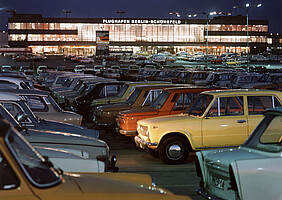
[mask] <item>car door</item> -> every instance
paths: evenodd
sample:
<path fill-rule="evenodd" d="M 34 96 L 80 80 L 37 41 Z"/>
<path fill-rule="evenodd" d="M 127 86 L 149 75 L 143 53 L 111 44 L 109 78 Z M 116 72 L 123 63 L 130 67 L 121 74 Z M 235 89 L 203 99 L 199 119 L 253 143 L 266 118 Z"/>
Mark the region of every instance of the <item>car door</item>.
<path fill-rule="evenodd" d="M 247 122 L 247 118 L 244 112 L 244 105 L 243 96 L 232 96 L 228 97 L 218 97 L 213 101 L 211 106 L 205 117 L 202 118 L 202 131 L 203 147 L 222 147 L 237 146 L 243 143 L 246 139 L 248 135 Z"/>
<path fill-rule="evenodd" d="M 248 116 L 247 114 L 248 122 L 248 130 L 249 134 L 251 133 L 262 119 L 263 117 L 263 112 L 268 108 L 272 108 L 276 107 L 281 106 L 281 102 L 273 95 L 262 95 L 258 96 L 247 96 L 248 110 Z"/>

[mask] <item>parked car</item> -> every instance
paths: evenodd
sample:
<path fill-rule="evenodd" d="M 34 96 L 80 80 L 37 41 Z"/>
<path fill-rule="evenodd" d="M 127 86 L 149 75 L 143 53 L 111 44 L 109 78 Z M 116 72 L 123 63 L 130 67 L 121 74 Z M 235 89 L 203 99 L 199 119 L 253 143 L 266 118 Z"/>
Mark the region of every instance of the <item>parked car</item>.
<path fill-rule="evenodd" d="M 108 78 L 116 79 L 120 79 L 120 76 L 119 69 L 106 69 L 104 73 L 103 72 L 103 77 Z"/>
<path fill-rule="evenodd" d="M 53 131 L 45 130 L 39 130 L 35 128 L 26 128 L 20 125 L 12 115 L 0 104 L 0 119 L 4 119 L 8 121 L 16 129 L 31 143 L 36 146 L 48 148 L 58 149 L 59 150 L 68 152 L 85 159 L 96 159 L 103 162 L 106 170 L 117 170 L 117 168 L 113 168 L 114 164 L 109 159 L 109 148 L 105 142 L 93 137 L 89 137 L 77 134 L 73 134 L 68 132 Z M 55 157 L 54 155 L 51 157 Z"/>
<path fill-rule="evenodd" d="M 98 79 L 96 80 L 89 80 L 83 81 L 82 85 L 79 88 L 79 89 L 72 93 L 67 93 L 62 95 L 61 98 L 64 98 L 64 103 L 62 103 L 64 108 L 67 110 L 77 111 L 74 105 L 74 101 L 75 99 L 84 95 L 88 93 L 89 91 L 90 90 L 95 87 L 96 84 L 102 82 L 106 82 L 109 80 L 105 79 Z"/>
<path fill-rule="evenodd" d="M 37 75 L 38 75 L 47 70 L 47 66 L 38 66 L 37 69 L 36 73 L 37 71 Z"/>
<path fill-rule="evenodd" d="M 25 79 L 14 78 L 12 77 L 0 76 L 0 81 L 6 81 L 17 85 L 19 89 L 34 89 L 31 80 Z"/>
<path fill-rule="evenodd" d="M 79 62 L 83 64 L 87 64 L 95 62 L 94 61 L 94 59 L 92 58 L 84 57 L 80 59 Z"/>
<path fill-rule="evenodd" d="M 8 71 L 12 71 L 12 67 L 9 65 L 2 65 L 1 68 L 2 73 L 3 72 Z"/>
<path fill-rule="evenodd" d="M 107 97 L 116 96 L 119 92 L 124 84 L 124 82 L 112 81 L 105 81 L 101 82 L 98 82 L 91 87 L 86 93 L 80 96 L 75 98 L 73 104 L 73 110 L 82 115 L 87 119 L 91 120 L 92 122 L 92 117 L 93 117 L 91 108 L 90 104 L 91 104 L 93 100 Z"/>
<path fill-rule="evenodd" d="M 229 59 L 225 61 L 225 64 L 230 65 L 237 65 L 240 63 L 235 59 Z"/>
<path fill-rule="evenodd" d="M 159 155 L 163 162 L 170 164 L 176 164 L 183 163 L 187 158 L 190 152 L 194 150 L 202 150 L 212 148 L 234 147 L 242 144 L 254 129 L 263 117 L 262 114 L 265 109 L 280 106 L 282 105 L 282 92 L 266 90 L 229 90 L 223 91 L 217 90 L 215 91 L 209 91 L 201 93 L 186 112 L 178 115 L 165 116 L 141 120 L 137 122 L 138 136 L 135 137 L 135 141 L 138 146 L 142 148 L 150 148 L 159 152 Z"/>
<path fill-rule="evenodd" d="M 99 138 L 99 132 L 95 130 L 91 130 L 84 127 L 79 126 L 71 124 L 63 123 L 54 121 L 44 120 L 35 116 L 35 115 L 28 106 L 23 98 L 11 93 L 4 92 L 0 92 L 0 102 L 11 114 L 21 125 L 27 128 L 42 130 L 46 130 L 62 132 L 67 132 L 71 133 L 78 134 L 95 138 Z"/>
<path fill-rule="evenodd" d="M 35 62 L 43 62 L 48 58 L 44 55 L 34 54 L 36 55 L 32 55 L 30 58 L 30 60 L 34 61 Z"/>
<path fill-rule="evenodd" d="M 132 57 L 122 57 L 117 61 L 121 64 L 132 64 L 136 62 L 136 60 Z"/>
<path fill-rule="evenodd" d="M 282 161 L 281 157 L 282 153 L 282 134 L 281 130 L 282 110 L 281 108 L 269 109 L 264 112 L 264 117 L 263 119 L 245 142 L 238 148 L 233 148 L 214 150 L 201 151 L 196 153 L 196 171 L 200 179 L 200 187 L 197 191 L 206 197 L 234 200 L 242 199 L 247 200 L 263 200 L 267 199 L 276 200 L 280 200 L 282 195 L 281 190 L 281 184 L 282 168 L 281 170 Z"/>
<path fill-rule="evenodd" d="M 244 86 L 251 83 L 255 84 L 258 81 L 261 76 L 261 74 L 256 73 L 252 73 L 250 74 L 240 74 L 233 76 L 230 80 L 230 82 L 227 86 L 228 88 L 232 89 L 236 89 L 247 88 Z"/>
<path fill-rule="evenodd" d="M 28 56 L 22 55 L 18 55 L 20 56 L 17 56 L 13 58 L 14 62 L 26 62 L 30 61 L 30 58 Z"/>
<path fill-rule="evenodd" d="M 108 173 L 65 173 L 61 170 L 56 168 L 48 158 L 41 155 L 14 129 L 1 120 L 0 125 L 1 129 L 0 134 L 0 157 L 1 163 L 0 178 L 1 182 L 0 189 L 0 199 L 23 199 L 21 200 L 31 199 L 61 200 L 62 198 L 69 199 L 75 199 L 79 198 L 84 200 L 97 199 L 103 200 L 110 199 L 116 200 L 121 199 L 134 199 L 138 200 L 148 198 L 174 200 L 191 199 L 188 197 L 175 195 L 164 189 L 156 187 L 150 176 L 142 174 L 122 173 L 118 174 Z"/>
<path fill-rule="evenodd" d="M 97 76 L 101 76 L 103 72 L 104 69 L 105 71 L 105 67 L 102 65 L 95 65 L 94 67 L 93 65 L 94 72 Z"/>
<path fill-rule="evenodd" d="M 79 155 L 73 153 L 74 150 L 68 151 L 54 148 L 46 147 L 34 146 L 35 148 L 43 157 L 48 158 L 48 160 L 52 162 L 55 168 L 60 168 L 62 171 L 67 172 L 72 172 L 70 173 L 79 172 L 96 173 L 99 172 L 108 172 L 106 169 L 105 163 L 96 159 L 86 159 Z"/>
<path fill-rule="evenodd" d="M 136 78 L 139 74 L 139 69 L 130 69 L 130 68 L 122 74 L 124 75 L 120 77 L 120 80 L 127 81 L 136 81 Z"/>
<path fill-rule="evenodd" d="M 161 54 L 155 54 L 157 55 L 153 55 L 150 59 L 150 61 L 152 61 L 154 63 L 158 63 L 162 65 L 166 64 L 166 56 Z"/>
<path fill-rule="evenodd" d="M 63 107 L 67 105 L 65 105 L 65 100 L 67 97 L 78 93 L 83 85 L 83 83 L 92 82 L 105 81 L 107 80 L 100 77 L 88 76 L 82 76 L 80 77 L 75 77 L 71 78 L 72 80 L 67 84 L 65 88 L 57 89 L 53 92 L 53 96 L 56 101 L 59 105 Z"/>
<path fill-rule="evenodd" d="M 84 65 L 75 65 L 74 70 L 74 72 L 79 73 L 83 73 L 83 70 L 87 67 Z"/>
<path fill-rule="evenodd" d="M 259 77 L 260 78 L 256 81 L 251 83 L 247 83 L 242 86 L 245 88 L 250 89 L 256 86 L 257 87 L 268 84 L 272 84 L 274 83 L 278 84 L 282 82 L 282 73 L 266 73 Z"/>
<path fill-rule="evenodd" d="M 139 109 L 143 107 L 147 107 L 151 105 L 154 100 L 158 97 L 163 88 L 168 87 L 174 87 L 177 85 L 169 84 L 165 84 L 161 85 L 153 85 L 141 86 L 137 86 L 124 103 L 116 103 L 114 104 L 97 106 L 93 108 L 93 126 L 99 128 L 115 128 L 117 124 L 116 125 L 116 120 L 117 116 L 120 111 L 129 110 Z"/>
<path fill-rule="evenodd" d="M 15 94 L 19 96 L 24 99 L 29 107 L 33 112 L 36 116 L 42 119 L 50 120 L 77 125 L 81 125 L 82 123 L 82 116 L 76 113 L 62 110 L 57 104 L 52 97 L 51 97 L 49 92 L 47 92 L 39 90 L 29 90 L 23 89 L 21 90 L 17 89 L 11 90 L 13 89 L 0 89 L 1 92 L 7 92 Z"/>
<path fill-rule="evenodd" d="M 125 102 L 129 96 L 132 91 L 134 90 L 136 86 L 141 85 L 157 85 L 166 83 L 164 82 L 153 82 L 155 81 L 150 82 L 144 81 L 146 82 L 126 82 L 117 95 L 118 96 L 112 97 L 100 98 L 92 101 L 91 106 L 92 110 L 93 110 L 95 106 L 99 105 L 108 104 Z"/>
<path fill-rule="evenodd" d="M 153 102 L 149 107 L 145 107 L 140 109 L 128 110 L 120 112 L 117 118 L 117 126 L 118 124 L 117 130 L 120 134 L 132 137 L 137 135 L 137 121 L 144 119 L 162 116 L 169 115 L 179 114 L 186 110 L 196 98 L 200 92 L 208 90 L 213 90 L 208 88 L 196 88 L 192 86 L 188 87 L 164 88 L 159 95 Z"/>

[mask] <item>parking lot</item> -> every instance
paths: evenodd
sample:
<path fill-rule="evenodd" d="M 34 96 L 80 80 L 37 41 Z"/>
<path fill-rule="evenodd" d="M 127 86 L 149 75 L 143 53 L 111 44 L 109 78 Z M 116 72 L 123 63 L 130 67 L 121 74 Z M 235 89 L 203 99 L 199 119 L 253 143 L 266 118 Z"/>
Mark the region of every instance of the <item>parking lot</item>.
<path fill-rule="evenodd" d="M 165 165 L 160 159 L 151 157 L 146 151 L 136 147 L 132 138 L 127 137 L 120 135 L 112 131 L 100 130 L 100 138 L 106 142 L 110 148 L 110 155 L 117 155 L 117 165 L 119 168 L 119 172 L 148 174 L 153 178 L 158 186 L 165 188 L 176 194 L 189 196 L 193 199 L 200 200 L 205 198 L 198 195 L 195 191 L 198 187 L 200 179 L 197 177 L 195 167 L 195 154 L 193 151 L 184 164 L 178 165 Z M 10 65 L 15 69 L 16 69 L 24 65 L 37 67 L 41 65 L 44 65 L 54 69 L 58 66 L 64 65 L 71 70 L 75 67 L 75 63 L 63 60 L 63 56 L 49 56 L 47 60 L 43 62 L 14 62 L 10 57 L 1 57 L 0 61 L 0 65 Z M 194 62 L 194 63 L 175 62 L 169 64 L 174 66 L 186 64 L 187 65 L 196 65 L 205 64 Z M 265 63 L 263 64 L 279 68 L 282 66 L 270 63 Z M 85 121 L 83 125 L 91 129 L 93 128 L 91 124 Z M 94 64 L 86 64 L 86 66 L 91 66 Z M 107 63 L 111 65 L 116 63 Z M 101 64 L 98 61 L 97 64 Z"/>
<path fill-rule="evenodd" d="M 119 172 L 138 173 L 147 174 L 154 178 L 157 185 L 161 187 L 169 190 L 175 194 L 184 195 L 190 196 L 193 200 L 200 200 L 205 199 L 197 194 L 196 190 L 199 184 L 199 179 L 196 175 L 195 167 L 194 163 L 195 153 L 191 153 L 191 157 L 188 158 L 185 164 L 177 165 L 167 165 L 163 163 L 160 159 L 154 158 L 147 153 L 146 151 L 136 147 L 132 139 L 128 137 L 105 131 L 100 131 L 100 138 L 106 141 L 110 148 L 110 155 L 117 155 L 117 165 L 119 168 Z M 91 126 L 85 122 L 84 125 Z"/>

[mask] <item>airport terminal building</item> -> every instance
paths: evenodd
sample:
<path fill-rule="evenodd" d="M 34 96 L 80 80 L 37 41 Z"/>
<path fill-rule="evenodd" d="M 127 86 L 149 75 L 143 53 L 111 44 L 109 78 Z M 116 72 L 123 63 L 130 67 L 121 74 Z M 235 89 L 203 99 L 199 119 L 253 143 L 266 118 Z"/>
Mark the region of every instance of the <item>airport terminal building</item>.
<path fill-rule="evenodd" d="M 116 18 L 47 18 L 42 16 L 42 14 L 18 14 L 14 13 L 8 20 L 8 42 L 10 47 L 30 47 L 34 53 L 74 54 L 89 55 L 95 54 L 97 46 L 101 47 L 100 42 L 109 49 L 110 52 L 142 52 L 157 53 L 161 51 L 167 51 L 173 53 L 181 51 L 185 51 L 189 53 L 205 52 L 207 47 L 209 53 L 216 55 L 227 52 L 242 53 L 247 51 L 247 20 L 246 16 L 217 16 L 209 20 L 207 25 L 207 19 L 178 19 Z M 268 36 L 268 20 L 249 20 L 249 25 L 248 29 L 249 35 L 249 40 L 248 44 L 251 53 L 265 52 L 269 43 Z M 96 35 L 103 32 L 107 33 L 105 38 Z M 208 39 L 208 46 L 205 40 Z M 208 26 L 208 34 L 206 30 Z"/>

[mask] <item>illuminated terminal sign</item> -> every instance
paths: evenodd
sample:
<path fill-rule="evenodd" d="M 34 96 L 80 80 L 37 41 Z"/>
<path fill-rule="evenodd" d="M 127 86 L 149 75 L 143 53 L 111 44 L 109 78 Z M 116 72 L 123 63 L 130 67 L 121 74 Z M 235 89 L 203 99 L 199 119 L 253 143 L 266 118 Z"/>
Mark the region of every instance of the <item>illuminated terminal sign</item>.
<path fill-rule="evenodd" d="M 106 24 L 181 24 L 181 20 L 175 20 L 157 19 L 103 19 L 103 23 Z"/>

